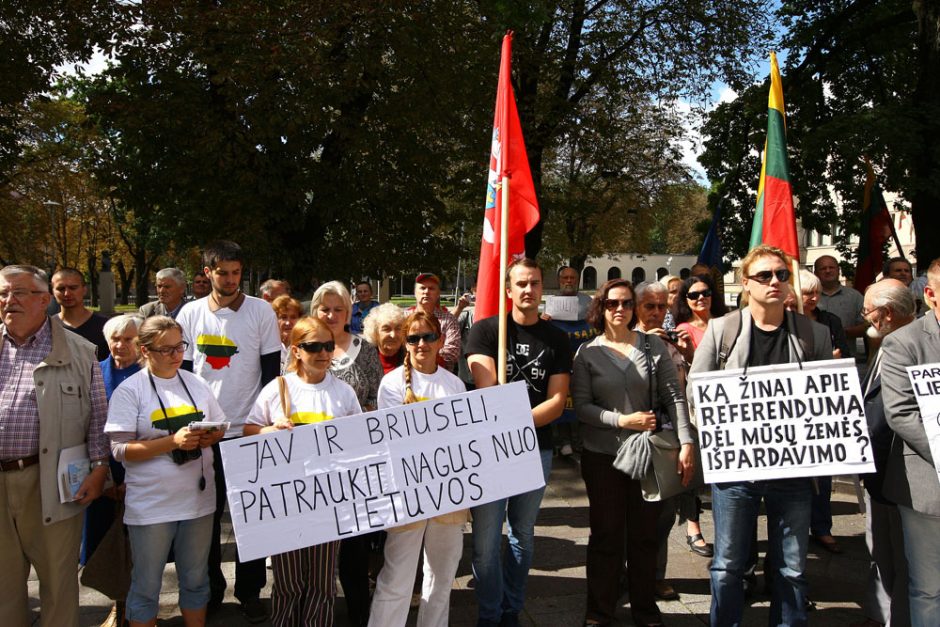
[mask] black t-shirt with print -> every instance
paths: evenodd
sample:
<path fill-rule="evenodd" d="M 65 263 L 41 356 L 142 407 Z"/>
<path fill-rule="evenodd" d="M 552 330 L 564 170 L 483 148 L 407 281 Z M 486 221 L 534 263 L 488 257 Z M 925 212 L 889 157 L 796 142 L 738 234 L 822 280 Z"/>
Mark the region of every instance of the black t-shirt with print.
<path fill-rule="evenodd" d="M 558 374 L 571 374 L 572 351 L 566 334 L 550 323 L 540 319 L 533 325 L 524 326 L 517 324 L 509 315 L 507 331 L 507 382 L 526 381 L 531 408 L 546 400 L 550 376 Z M 498 315 L 474 323 L 464 350 L 465 355 L 481 354 L 492 358 L 498 362 Z M 551 449 L 553 445 L 550 424 L 536 429 L 540 449 Z"/>

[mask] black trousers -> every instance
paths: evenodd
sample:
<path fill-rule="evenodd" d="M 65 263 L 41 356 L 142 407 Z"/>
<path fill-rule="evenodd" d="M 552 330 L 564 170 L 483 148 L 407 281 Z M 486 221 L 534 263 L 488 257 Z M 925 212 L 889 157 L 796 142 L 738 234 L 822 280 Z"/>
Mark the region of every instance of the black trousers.
<path fill-rule="evenodd" d="M 222 602 L 227 584 L 221 568 L 221 523 L 226 503 L 226 485 L 219 444 L 217 443 L 212 447 L 214 455 L 213 465 L 215 473 L 216 509 L 214 516 L 208 566 L 210 583 L 210 604 L 218 604 Z M 238 561 L 236 548 L 236 570 L 234 593 L 236 598 L 243 602 L 259 596 L 266 583 L 266 567 L 264 558 L 245 562 Z"/>

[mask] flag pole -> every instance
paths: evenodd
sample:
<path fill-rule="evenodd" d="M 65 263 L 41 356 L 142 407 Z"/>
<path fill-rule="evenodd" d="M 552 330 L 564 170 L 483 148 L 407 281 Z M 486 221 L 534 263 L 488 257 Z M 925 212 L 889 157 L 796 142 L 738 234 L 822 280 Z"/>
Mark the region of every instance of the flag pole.
<path fill-rule="evenodd" d="M 509 209 L 509 177 L 503 174 L 501 187 L 502 201 L 502 208 L 500 212 L 500 255 L 499 278 L 499 296 L 498 357 L 497 366 L 498 384 L 506 384 L 507 356 L 507 325 L 506 296 L 506 276 L 508 249 Z"/>
<path fill-rule="evenodd" d="M 797 306 L 797 310 L 800 314 L 804 314 L 804 308 L 802 298 L 802 293 L 800 277 L 800 264 L 798 258 L 791 258 L 791 270 L 794 280 L 794 291 L 795 301 Z"/>

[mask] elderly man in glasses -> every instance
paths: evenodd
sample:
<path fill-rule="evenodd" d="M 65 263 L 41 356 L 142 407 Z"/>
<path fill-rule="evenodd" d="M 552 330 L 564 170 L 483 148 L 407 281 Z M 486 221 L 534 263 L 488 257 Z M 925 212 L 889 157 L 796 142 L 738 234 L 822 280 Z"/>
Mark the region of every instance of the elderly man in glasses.
<path fill-rule="evenodd" d="M 40 608 L 43 625 L 76 626 L 80 623 L 77 572 L 84 508 L 101 494 L 108 472 L 108 441 L 103 431 L 108 411 L 102 374 L 95 355 L 95 346 L 75 333 L 66 332 L 60 320 L 45 313 L 51 297 L 45 272 L 32 266 L 14 265 L 0 269 L 0 421 L 0 584 L 0 625 L 28 625 L 33 622 L 29 612 L 26 581 L 31 564 L 40 578 Z M 58 468 L 60 452 L 71 447 L 82 447 L 91 469 L 76 491 L 61 501 Z"/>
<path fill-rule="evenodd" d="M 712 495 L 715 526 L 715 555 L 711 568 L 711 625 L 724 627 L 741 625 L 745 598 L 744 577 L 761 502 L 765 500 L 770 532 L 766 568 L 773 568 L 770 625 L 807 625 L 805 571 L 813 491 L 809 477 L 771 480 L 732 482 L 712 485 Z M 790 259 L 782 250 L 762 244 L 751 250 L 742 262 L 742 286 L 748 297 L 748 307 L 711 321 L 697 350 L 690 371 L 690 377 L 697 373 L 722 369 L 752 367 L 793 362 L 832 359 L 832 346 L 828 328 L 785 310 L 784 302 L 790 293 Z M 728 354 L 720 359 L 719 350 L 726 340 L 734 342 Z M 732 330 L 737 324 L 737 332 L 725 339 L 725 328 Z"/>

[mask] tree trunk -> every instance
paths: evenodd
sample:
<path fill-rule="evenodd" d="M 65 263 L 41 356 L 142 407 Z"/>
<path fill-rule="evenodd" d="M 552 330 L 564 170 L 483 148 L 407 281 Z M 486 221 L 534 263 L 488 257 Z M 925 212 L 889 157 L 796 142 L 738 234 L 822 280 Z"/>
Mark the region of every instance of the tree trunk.
<path fill-rule="evenodd" d="M 116 264 L 118 272 L 121 289 L 120 298 L 120 304 L 125 305 L 129 305 L 129 295 L 135 272 L 134 272 L 133 268 L 129 274 L 122 260 L 118 260 Z"/>
<path fill-rule="evenodd" d="M 146 249 L 142 247 L 134 252 L 134 258 L 136 275 L 135 288 L 135 303 L 139 307 L 149 302 L 149 271 L 152 261 L 147 258 Z"/>
<path fill-rule="evenodd" d="M 98 274 L 96 266 L 96 258 L 94 249 L 89 248 L 87 252 L 87 259 L 88 271 L 91 288 L 91 307 L 98 307 L 99 303 L 99 287 Z"/>

